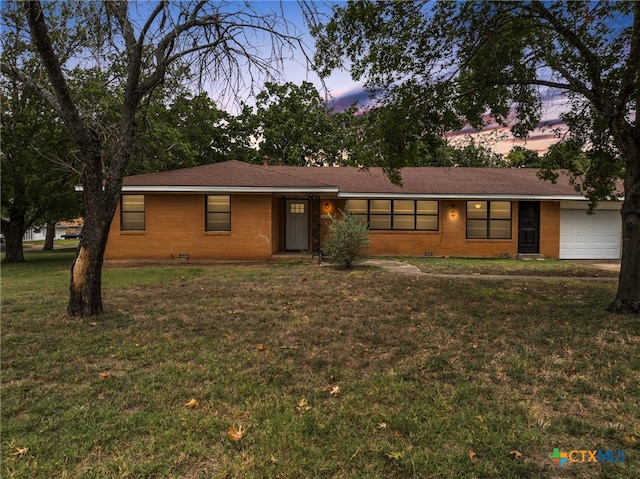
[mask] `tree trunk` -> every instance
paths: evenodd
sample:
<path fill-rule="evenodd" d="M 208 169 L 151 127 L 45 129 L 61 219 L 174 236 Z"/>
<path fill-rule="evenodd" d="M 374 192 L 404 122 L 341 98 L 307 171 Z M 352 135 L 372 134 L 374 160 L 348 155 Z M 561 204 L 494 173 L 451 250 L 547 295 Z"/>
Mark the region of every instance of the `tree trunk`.
<path fill-rule="evenodd" d="M 103 159 L 98 143 L 85 152 L 85 161 L 83 173 L 83 190 L 85 207 L 83 228 L 79 246 L 71 271 L 70 293 L 67 311 L 70 316 L 88 317 L 101 315 L 103 311 L 101 292 L 101 277 L 104 253 L 112 220 L 119 200 L 126 162 L 130 156 L 135 134 L 135 107 L 124 109 L 120 127 L 119 148 L 111 159 L 111 172 L 103 183 L 102 169 Z"/>
<path fill-rule="evenodd" d="M 46 235 L 44 244 L 43 251 L 51 251 L 54 249 L 55 229 L 55 222 L 49 221 L 46 224 Z"/>
<path fill-rule="evenodd" d="M 102 153 L 99 142 L 97 141 L 83 151 L 85 158 L 83 174 L 83 191 L 85 207 L 84 216 L 84 224 L 78 249 L 71 270 L 70 293 L 67 311 L 70 316 L 89 317 L 99 315 L 103 313 L 101 293 L 101 277 L 103 261 L 103 256 L 106 246 L 109 230 L 119 195 L 114 194 L 109 187 L 103 188 L 102 171 Z"/>
<path fill-rule="evenodd" d="M 614 301 L 609 305 L 608 310 L 617 313 L 627 313 L 640 314 L 640 159 L 634 162 L 627 162 L 627 169 L 624 183 L 625 187 L 625 199 L 621 210 L 622 224 L 622 252 L 621 267 L 617 292 Z"/>
<path fill-rule="evenodd" d="M 103 314 L 101 291 L 101 277 L 104 254 L 113 213 L 97 205 L 105 204 L 102 192 L 98 192 L 98 198 L 93 199 L 90 203 L 86 205 L 85 222 L 79 245 L 71 270 L 70 293 L 67 311 L 70 316 L 88 317 Z M 95 195 L 85 193 L 85 198 Z"/>
<path fill-rule="evenodd" d="M 2 263 L 19 263 L 25 261 L 23 250 L 23 236 L 25 232 L 25 218 L 23 214 L 13 214 L 8 221 L 2 220 L 2 231 L 5 237 L 6 243 L 6 252 Z"/>

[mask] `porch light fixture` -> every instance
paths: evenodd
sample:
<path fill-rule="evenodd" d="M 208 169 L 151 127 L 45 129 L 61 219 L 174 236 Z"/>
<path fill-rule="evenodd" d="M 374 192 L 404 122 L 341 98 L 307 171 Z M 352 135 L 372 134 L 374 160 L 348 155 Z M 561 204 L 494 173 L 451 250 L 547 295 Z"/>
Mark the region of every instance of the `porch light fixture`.
<path fill-rule="evenodd" d="M 450 216 L 451 218 L 455 218 L 457 214 L 456 211 L 455 205 L 451 205 L 451 209 Z"/>
<path fill-rule="evenodd" d="M 324 206 L 325 210 L 329 210 L 330 206 L 328 202 L 325 202 Z"/>

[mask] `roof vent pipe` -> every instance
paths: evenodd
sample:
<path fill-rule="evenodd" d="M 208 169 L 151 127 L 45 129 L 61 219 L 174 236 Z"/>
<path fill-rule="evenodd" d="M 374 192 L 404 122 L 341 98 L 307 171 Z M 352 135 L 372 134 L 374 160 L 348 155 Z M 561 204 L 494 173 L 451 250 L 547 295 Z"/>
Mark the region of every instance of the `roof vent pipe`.
<path fill-rule="evenodd" d="M 263 164 L 264 168 L 268 168 L 269 159 L 268 155 L 264 155 L 263 158 Z"/>

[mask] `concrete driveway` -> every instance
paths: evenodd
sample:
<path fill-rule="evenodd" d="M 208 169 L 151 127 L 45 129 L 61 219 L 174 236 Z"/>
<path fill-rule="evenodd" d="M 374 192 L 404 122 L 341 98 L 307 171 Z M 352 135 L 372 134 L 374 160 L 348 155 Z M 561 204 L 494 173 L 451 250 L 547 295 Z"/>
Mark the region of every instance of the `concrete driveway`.
<path fill-rule="evenodd" d="M 570 260 L 571 262 L 605 270 L 620 272 L 620 260 Z"/>

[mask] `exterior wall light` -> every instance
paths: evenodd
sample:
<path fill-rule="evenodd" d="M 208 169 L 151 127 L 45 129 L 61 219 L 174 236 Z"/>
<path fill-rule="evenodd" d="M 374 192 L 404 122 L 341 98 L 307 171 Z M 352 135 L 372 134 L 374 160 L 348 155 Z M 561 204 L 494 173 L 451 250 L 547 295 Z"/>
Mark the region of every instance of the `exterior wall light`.
<path fill-rule="evenodd" d="M 450 216 L 451 218 L 455 218 L 457 214 L 456 210 L 455 205 L 451 205 L 451 209 Z"/>

